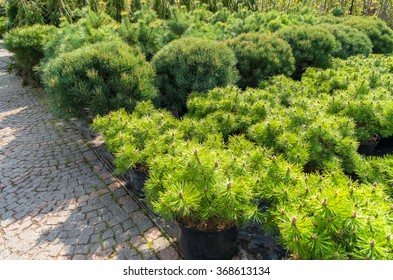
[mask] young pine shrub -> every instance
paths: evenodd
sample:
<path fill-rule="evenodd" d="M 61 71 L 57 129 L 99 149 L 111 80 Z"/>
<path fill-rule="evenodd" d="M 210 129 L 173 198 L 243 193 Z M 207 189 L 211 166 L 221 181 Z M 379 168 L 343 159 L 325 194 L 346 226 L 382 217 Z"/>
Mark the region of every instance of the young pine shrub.
<path fill-rule="evenodd" d="M 69 23 L 68 21 L 64 21 L 53 37 L 46 43 L 44 48 L 45 52 L 45 57 L 43 61 L 45 63 L 50 59 L 58 56 L 63 53 L 72 51 L 86 45 L 101 42 L 107 42 L 117 40 L 119 36 L 116 32 L 117 28 L 117 24 L 106 14 L 102 12 L 94 12 L 91 10 L 87 10 L 83 15 L 81 19 L 74 23 Z"/>
<path fill-rule="evenodd" d="M 151 9 L 149 4 L 144 3 L 141 7 L 141 9 L 133 12 L 131 19 L 131 24 L 126 28 L 131 28 L 132 33 L 136 28 L 138 31 L 138 44 L 145 55 L 147 60 L 151 61 L 152 57 L 167 43 L 170 38 L 167 38 L 166 33 L 171 33 L 170 30 L 166 30 L 165 21 L 159 19 L 157 13 L 152 9 Z"/>
<path fill-rule="evenodd" d="M 15 54 L 13 58 L 15 70 L 21 74 L 26 82 L 31 79 L 36 80 L 34 67 L 38 65 L 40 61 L 44 56 L 44 46 L 47 41 L 49 41 L 56 31 L 56 27 L 45 25 L 32 25 L 34 26 L 21 27 L 12 29 L 11 31 L 4 36 L 4 44 L 7 49 Z"/>
<path fill-rule="evenodd" d="M 358 30 L 349 26 L 343 24 L 333 25 L 327 24 L 323 24 L 319 26 L 326 29 L 333 34 L 341 46 L 332 55 L 339 58 L 346 59 L 350 56 L 361 54 L 367 56 L 372 52 L 372 43 L 368 37 L 365 34 Z"/>
<path fill-rule="evenodd" d="M 386 191 L 392 198 L 393 194 L 393 155 L 389 154 L 382 157 L 364 157 L 359 163 L 356 168 L 356 172 L 359 176 L 362 181 L 366 183 L 372 184 L 375 182 L 382 185 L 386 186 Z"/>
<path fill-rule="evenodd" d="M 384 186 L 380 184 L 359 184 L 350 180 L 339 168 L 331 172 L 306 174 L 288 185 L 276 185 L 272 191 L 265 191 L 281 199 L 271 209 L 269 219 L 279 230 L 281 243 L 291 252 L 292 258 L 303 259 L 392 259 L 391 235 L 392 225 L 391 201 L 384 192 Z"/>
<path fill-rule="evenodd" d="M 385 22 L 375 17 L 359 17 L 351 16 L 343 23 L 359 30 L 368 36 L 373 45 L 373 53 L 388 54 L 393 52 L 393 31 L 387 26 Z"/>
<path fill-rule="evenodd" d="M 244 145 L 237 143 L 232 146 L 231 142 L 236 140 L 230 139 L 228 146 L 223 144 L 223 139 L 218 135 L 209 135 L 209 139 L 205 143 L 201 144 L 194 141 L 181 141 L 176 145 L 174 154 L 158 155 L 149 165 L 150 175 L 145 187 L 146 198 L 154 212 L 167 219 L 173 219 L 191 228 L 197 228 L 203 230 L 221 230 L 241 225 L 246 222 L 260 219 L 260 213 L 258 209 L 257 182 L 254 171 L 255 165 L 261 162 L 265 151 L 251 144 L 252 149 L 244 151 Z M 243 138 L 242 142 L 247 140 Z"/>
<path fill-rule="evenodd" d="M 245 133 L 251 125 L 262 121 L 267 115 L 271 106 L 269 100 L 270 97 L 268 93 L 261 90 L 248 89 L 243 91 L 236 87 L 232 86 L 224 88 L 216 88 L 211 90 L 204 95 L 196 93 L 192 94 L 187 102 L 187 106 L 188 110 L 187 117 L 201 121 L 215 131 L 222 133 L 225 141 L 231 135 Z"/>
<path fill-rule="evenodd" d="M 142 101 L 137 104 L 132 114 L 122 109 L 110 112 L 108 115 L 95 117 L 93 123 L 93 129 L 103 135 L 106 146 L 116 157 L 114 163 L 118 173 L 124 173 L 130 168 L 146 167 L 148 161 L 154 159 L 156 155 L 167 153 L 171 144 L 175 142 L 183 134 L 175 132 L 178 122 L 170 113 L 164 110 L 155 109 L 151 101 Z"/>
<path fill-rule="evenodd" d="M 220 86 L 224 86 L 235 83 L 239 74 L 235 68 L 236 60 L 234 53 L 226 46 L 222 43 L 208 40 L 193 38 L 184 38 L 172 42 L 159 51 L 154 57 L 152 62 L 157 74 L 157 85 L 160 91 L 161 97 L 161 104 L 177 114 L 183 114 L 186 110 L 186 103 L 188 95 L 193 92 L 198 92 L 203 93 L 213 88 Z"/>
<path fill-rule="evenodd" d="M 144 57 L 138 49 L 131 47 L 120 41 L 111 42 L 99 43 L 84 46 L 74 51 L 64 53 L 48 62 L 43 69 L 43 78 L 46 89 L 50 94 L 53 100 L 54 105 L 62 112 L 74 116 L 86 116 L 86 108 L 89 110 L 91 115 L 104 114 L 119 108 L 124 108 L 131 112 L 138 101 L 157 98 L 157 91 L 154 85 L 154 80 L 155 74 L 150 64 L 146 62 Z"/>
<path fill-rule="evenodd" d="M 296 71 L 294 75 L 298 79 L 307 67 L 313 67 L 326 68 L 330 64 L 332 55 L 338 46 L 337 42 L 332 34 L 326 30 L 320 27 L 303 25 L 304 26 L 293 26 L 285 28 L 276 32 L 275 36 L 284 40 L 289 43 L 292 48 L 295 59 L 295 63 Z"/>
<path fill-rule="evenodd" d="M 265 34 L 243 34 L 233 39 L 228 41 L 228 45 L 231 47 L 235 54 L 237 59 L 237 68 L 241 77 L 238 82 L 239 87 L 243 88 L 250 87 L 257 87 L 259 82 L 272 76 L 280 74 L 291 75 L 295 68 L 295 60 L 293 56 L 291 46 L 283 40 L 279 38 Z"/>

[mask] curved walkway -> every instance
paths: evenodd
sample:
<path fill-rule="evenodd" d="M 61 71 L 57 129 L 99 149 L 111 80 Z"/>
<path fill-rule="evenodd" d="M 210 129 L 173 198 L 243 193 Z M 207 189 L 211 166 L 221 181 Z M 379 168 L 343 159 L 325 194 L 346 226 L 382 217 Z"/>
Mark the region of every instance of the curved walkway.
<path fill-rule="evenodd" d="M 22 87 L 20 78 L 6 73 L 5 68 L 11 55 L 0 45 L 0 259 L 179 259 L 178 253 L 170 244 L 169 240 L 149 219 L 138 205 L 126 192 L 74 129 L 53 116 L 44 102 L 40 92 L 28 87 Z"/>

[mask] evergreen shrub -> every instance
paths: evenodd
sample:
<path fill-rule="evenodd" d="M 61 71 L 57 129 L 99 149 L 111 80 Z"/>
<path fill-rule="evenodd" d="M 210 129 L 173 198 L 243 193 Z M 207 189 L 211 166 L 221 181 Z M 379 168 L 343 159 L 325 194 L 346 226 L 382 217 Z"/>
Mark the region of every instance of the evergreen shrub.
<path fill-rule="evenodd" d="M 303 26 L 293 26 L 282 29 L 275 33 L 277 37 L 285 40 L 291 45 L 295 59 L 296 73 L 298 75 L 304 72 L 305 68 L 311 66 L 315 67 L 326 68 L 331 63 L 331 56 L 338 46 L 338 45 L 333 35 L 322 27 L 302 25 Z"/>
<path fill-rule="evenodd" d="M 260 81 L 268 78 L 268 77 L 280 74 L 291 75 L 295 68 L 295 59 L 294 59 L 291 47 L 288 43 L 281 39 L 265 34 L 243 34 L 233 39 L 228 41 L 228 45 L 232 48 L 235 53 L 237 60 L 237 68 L 241 77 L 237 84 L 242 88 L 251 87 L 256 87 Z"/>
<path fill-rule="evenodd" d="M 132 111 L 137 101 L 142 100 L 154 99 L 157 95 L 157 91 L 154 85 L 155 74 L 153 69 L 150 64 L 146 62 L 144 57 L 138 49 L 129 46 L 122 42 L 115 41 L 88 45 L 71 52 L 63 53 L 48 62 L 43 69 L 43 79 L 46 88 L 53 98 L 54 103 L 62 112 L 77 116 L 84 116 L 84 109 L 88 108 L 93 116 L 97 114 L 105 114 L 112 110 L 124 107 L 129 111 Z"/>
<path fill-rule="evenodd" d="M 255 146 L 243 137 L 231 137 L 227 145 L 223 144 L 223 140 L 220 136 L 211 134 L 206 142 L 200 143 L 193 141 L 178 141 L 174 146 L 172 154 L 160 154 L 150 164 L 150 176 L 145 185 L 146 199 L 154 212 L 167 219 L 174 219 L 190 227 L 205 230 L 220 230 L 242 225 L 247 222 L 259 221 L 261 214 L 258 208 L 258 196 L 256 168 L 268 153 L 261 148 Z"/>
<path fill-rule="evenodd" d="M 118 173 L 124 173 L 130 168 L 146 167 L 148 162 L 155 159 L 158 154 L 166 153 L 174 141 L 179 135 L 174 136 L 178 125 L 178 120 L 173 117 L 168 111 L 155 108 L 151 101 L 141 101 L 136 106 L 132 114 L 124 110 L 124 108 L 110 112 L 110 114 L 103 116 L 96 116 L 93 122 L 93 128 L 103 135 L 106 146 L 109 150 L 117 156 L 114 162 Z"/>
<path fill-rule="evenodd" d="M 45 45 L 45 57 L 44 62 L 46 62 L 50 59 L 58 56 L 62 53 L 72 51 L 85 45 L 99 42 L 108 41 L 121 40 L 116 32 L 117 28 L 116 24 L 109 16 L 104 13 L 94 12 L 90 10 L 84 14 L 82 18 L 75 23 L 70 23 L 67 21 L 63 22 L 56 33 Z"/>
<path fill-rule="evenodd" d="M 236 59 L 234 54 L 231 49 L 222 43 L 203 39 L 193 38 L 184 38 L 172 42 L 159 51 L 154 57 L 152 62 L 157 74 L 157 85 L 160 91 L 162 105 L 168 108 L 177 114 L 185 112 L 187 97 L 191 92 L 204 92 L 218 86 L 224 86 L 235 83 L 238 77 L 238 73 L 235 67 L 236 63 Z"/>
<path fill-rule="evenodd" d="M 14 58 L 15 70 L 19 72 L 25 79 L 33 78 L 34 74 L 34 67 L 37 66 L 44 55 L 44 45 L 52 37 L 56 30 L 56 27 L 45 25 L 32 25 L 34 26 L 29 26 L 11 29 L 11 31 L 4 36 L 4 44 L 7 49 L 15 54 Z"/>
<path fill-rule="evenodd" d="M 319 25 L 326 29 L 334 35 L 336 39 L 340 44 L 341 47 L 336 50 L 332 55 L 339 58 L 346 59 L 350 56 L 361 54 L 368 56 L 372 51 L 372 43 L 368 37 L 365 34 L 358 30 L 349 26 L 342 24 L 335 25 L 325 24 Z"/>
<path fill-rule="evenodd" d="M 343 23 L 359 30 L 368 36 L 373 45 L 373 53 L 388 54 L 393 52 L 393 30 L 388 27 L 385 22 L 377 18 L 373 17 L 356 17 L 354 16 L 349 18 Z"/>
<path fill-rule="evenodd" d="M 335 170 L 331 172 L 304 174 L 293 172 L 292 167 L 285 177 L 293 177 L 290 183 L 280 184 L 280 180 L 275 180 L 270 184 L 266 184 L 265 194 L 269 196 L 270 200 L 277 201 L 269 211 L 266 221 L 266 228 L 279 230 L 281 244 L 291 252 L 290 257 L 296 259 L 330 259 L 334 260 L 357 259 L 361 260 L 378 259 L 392 259 L 392 238 L 391 233 L 392 227 L 391 220 L 392 216 L 391 201 L 384 191 L 385 187 L 383 184 L 373 183 L 362 184 L 352 181 L 340 170 Z"/>

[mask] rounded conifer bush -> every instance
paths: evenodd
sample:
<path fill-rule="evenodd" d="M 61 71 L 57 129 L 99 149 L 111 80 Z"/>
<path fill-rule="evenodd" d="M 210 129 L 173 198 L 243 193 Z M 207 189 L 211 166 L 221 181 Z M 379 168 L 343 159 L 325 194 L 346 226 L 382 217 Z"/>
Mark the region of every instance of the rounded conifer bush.
<path fill-rule="evenodd" d="M 275 33 L 276 37 L 283 39 L 289 43 L 292 48 L 295 59 L 296 75 L 302 74 L 307 66 L 325 68 L 330 64 L 331 58 L 331 54 L 337 49 L 338 45 L 333 35 L 328 31 L 320 27 L 303 25 L 304 26 L 293 26 L 285 28 Z"/>
<path fill-rule="evenodd" d="M 68 52 L 61 54 L 56 58 L 50 60 L 43 69 L 43 79 L 46 88 L 53 98 L 55 106 L 61 111 L 73 116 L 86 116 L 86 107 L 91 115 L 104 114 L 119 108 L 124 108 L 131 112 L 137 101 L 143 100 L 154 99 L 157 95 L 157 91 L 154 84 L 155 76 L 153 69 L 139 49 L 133 48 L 122 42 L 118 41 L 111 42 L 99 43 L 84 46 L 74 51 Z"/>
<path fill-rule="evenodd" d="M 291 75 L 295 68 L 295 59 L 294 59 L 291 47 L 287 42 L 279 38 L 264 34 L 243 34 L 233 39 L 228 41 L 228 45 L 232 48 L 235 53 L 237 60 L 237 68 L 239 71 L 241 77 L 238 83 L 239 87 L 243 88 L 250 87 L 256 87 L 260 81 L 269 77 L 280 74 Z"/>
<path fill-rule="evenodd" d="M 319 25 L 326 29 L 333 34 L 338 42 L 340 43 L 341 47 L 336 50 L 333 54 L 334 57 L 338 57 L 344 59 L 348 58 L 350 56 L 359 55 L 357 54 L 369 55 L 372 51 L 372 43 L 368 37 L 363 33 L 357 29 L 341 24 L 334 25 L 326 24 Z"/>
<path fill-rule="evenodd" d="M 227 85 L 235 83 L 238 77 L 238 73 L 235 67 L 236 63 L 236 59 L 235 55 L 231 49 L 223 43 L 204 39 L 186 37 L 172 42 L 159 51 L 152 59 L 152 64 L 156 71 L 157 75 L 157 85 L 161 95 L 161 102 L 162 106 L 166 107 L 176 114 L 183 114 L 186 110 L 186 106 L 187 96 L 192 92 L 205 92 L 213 88 Z"/>
<path fill-rule="evenodd" d="M 357 17 L 353 16 L 343 23 L 359 30 L 368 36 L 371 41 L 373 45 L 373 53 L 389 54 L 393 52 L 393 31 L 387 26 L 385 22 L 377 18 L 370 17 L 364 18 L 366 17 Z"/>
<path fill-rule="evenodd" d="M 38 65 L 44 54 L 44 44 L 52 37 L 56 30 L 54 26 L 35 24 L 37 25 L 15 28 L 4 35 L 4 44 L 7 49 L 15 54 L 14 57 L 14 69 L 22 75 L 26 81 L 34 77 L 34 72 L 33 68 Z"/>

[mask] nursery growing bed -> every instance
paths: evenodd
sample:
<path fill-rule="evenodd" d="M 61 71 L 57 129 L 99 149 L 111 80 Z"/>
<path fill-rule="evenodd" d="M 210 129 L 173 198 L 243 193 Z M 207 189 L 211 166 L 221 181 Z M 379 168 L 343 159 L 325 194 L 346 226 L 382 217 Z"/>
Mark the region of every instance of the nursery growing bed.
<path fill-rule="evenodd" d="M 257 260 L 261 259 L 274 260 L 287 259 L 287 252 L 278 244 L 277 240 L 278 236 L 269 234 L 265 234 L 261 232 L 260 226 L 256 225 L 252 225 L 240 230 L 237 247 L 234 255 L 232 259 L 237 260 Z M 138 185 L 137 190 L 144 183 L 143 177 L 137 172 L 128 172 L 127 174 L 117 175 L 116 176 L 123 184 L 123 186 L 128 193 L 137 201 L 141 208 L 148 212 L 150 217 L 155 224 L 166 232 L 170 237 L 175 238 L 177 233 L 175 223 L 165 221 L 150 210 L 141 196 L 134 191 L 136 185 Z M 112 173 L 115 169 L 113 162 L 115 158 L 113 154 L 109 152 L 106 148 L 102 137 L 93 131 L 88 127 L 87 123 L 81 120 L 73 119 L 72 121 L 74 126 L 78 132 L 90 145 L 99 158 Z M 264 204 L 260 207 L 266 207 Z"/>

